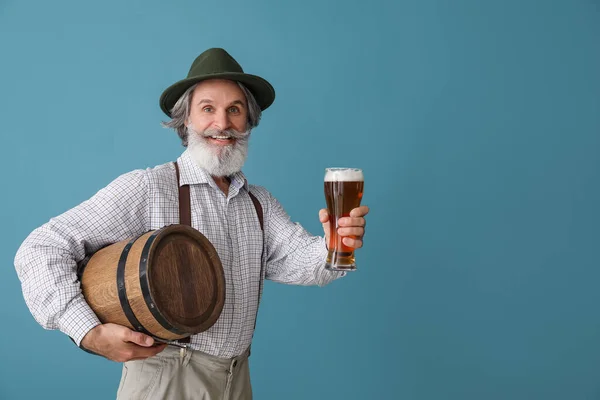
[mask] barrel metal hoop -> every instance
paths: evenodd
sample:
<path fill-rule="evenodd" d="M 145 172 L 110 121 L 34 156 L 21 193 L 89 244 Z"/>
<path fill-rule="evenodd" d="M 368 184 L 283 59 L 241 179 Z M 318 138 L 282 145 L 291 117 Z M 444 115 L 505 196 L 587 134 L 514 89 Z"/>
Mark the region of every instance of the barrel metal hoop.
<path fill-rule="evenodd" d="M 150 334 L 136 317 L 132 309 L 127 296 L 125 282 L 125 267 L 129 252 L 131 248 L 137 239 L 138 238 L 134 238 L 124 247 L 119 260 L 117 270 L 117 282 L 118 294 L 121 306 L 122 309 L 130 324 L 138 331 L 146 334 Z"/>
<path fill-rule="evenodd" d="M 139 272 L 140 285 L 145 302 L 155 319 L 159 322 L 162 327 L 171 332 L 180 335 L 186 335 L 187 333 L 180 330 L 170 324 L 164 317 L 158 309 L 151 295 L 149 285 L 149 279 L 147 273 L 149 258 L 149 253 L 153 242 L 161 231 L 162 230 L 156 230 L 148 239 L 144 246 L 141 256 Z"/>

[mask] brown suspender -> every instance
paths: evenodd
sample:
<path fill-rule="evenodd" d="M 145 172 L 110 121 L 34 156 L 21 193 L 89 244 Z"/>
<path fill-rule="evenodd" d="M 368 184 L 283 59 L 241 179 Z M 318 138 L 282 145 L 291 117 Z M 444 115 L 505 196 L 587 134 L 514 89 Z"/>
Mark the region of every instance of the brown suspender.
<path fill-rule="evenodd" d="M 179 208 L 180 224 L 191 226 L 191 215 L 190 194 L 190 190 L 189 185 L 180 186 L 180 175 L 179 168 L 177 162 L 175 162 L 175 168 L 177 179 L 177 183 L 179 194 L 178 200 L 179 204 Z"/>
<path fill-rule="evenodd" d="M 174 162 L 177 180 L 179 205 L 180 224 L 191 226 L 191 213 L 190 190 L 189 185 L 180 185 L 180 174 L 177 162 Z M 264 232 L 263 214 L 263 210 L 261 205 L 257 198 L 249 190 L 248 193 L 254 205 L 261 228 Z M 177 340 L 181 343 L 190 343 L 190 337 L 187 337 Z"/>
<path fill-rule="evenodd" d="M 263 230 L 264 232 L 263 219 L 263 212 L 261 204 L 255 196 L 255 195 L 248 191 L 248 193 L 254 205 L 260 225 L 262 231 Z"/>

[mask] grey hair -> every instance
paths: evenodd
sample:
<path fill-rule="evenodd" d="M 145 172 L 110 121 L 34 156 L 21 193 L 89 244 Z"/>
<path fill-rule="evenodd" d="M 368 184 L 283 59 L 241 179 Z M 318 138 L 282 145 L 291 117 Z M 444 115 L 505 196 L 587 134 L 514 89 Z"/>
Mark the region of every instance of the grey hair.
<path fill-rule="evenodd" d="M 161 125 L 166 128 L 170 128 L 175 130 L 182 141 L 182 145 L 187 147 L 188 143 L 188 132 L 186 124 L 186 120 L 189 118 L 192 94 L 199 83 L 196 84 L 187 89 L 175 104 L 171 110 L 171 120 L 167 122 L 162 122 Z M 258 126 L 262 115 L 262 112 L 254 96 L 246 86 L 239 82 L 235 82 L 238 84 L 245 96 L 247 101 L 248 114 L 248 118 L 246 130 L 249 131 Z"/>

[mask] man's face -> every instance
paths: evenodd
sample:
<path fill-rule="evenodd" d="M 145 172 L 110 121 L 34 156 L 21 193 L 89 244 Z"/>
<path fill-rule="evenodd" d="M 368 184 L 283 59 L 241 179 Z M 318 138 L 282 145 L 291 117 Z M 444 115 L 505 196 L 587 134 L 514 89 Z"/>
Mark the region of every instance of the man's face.
<path fill-rule="evenodd" d="M 213 176 L 227 176 L 239 171 L 246 160 L 249 132 L 247 132 L 248 113 L 247 102 L 244 94 L 236 82 L 224 80 L 207 80 L 198 84 L 193 93 L 191 98 L 189 118 L 186 122 L 188 129 L 188 147 L 197 164 Z"/>
<path fill-rule="evenodd" d="M 221 131 L 232 129 L 238 132 L 245 132 L 247 127 L 248 115 L 247 106 L 247 102 L 244 94 L 236 82 L 225 80 L 207 80 L 198 84 L 193 93 L 190 108 L 190 113 L 187 124 L 191 123 L 195 130 L 199 132 L 212 128 Z M 208 141 L 212 144 L 220 146 L 227 146 L 232 144 L 232 140 L 211 139 Z"/>

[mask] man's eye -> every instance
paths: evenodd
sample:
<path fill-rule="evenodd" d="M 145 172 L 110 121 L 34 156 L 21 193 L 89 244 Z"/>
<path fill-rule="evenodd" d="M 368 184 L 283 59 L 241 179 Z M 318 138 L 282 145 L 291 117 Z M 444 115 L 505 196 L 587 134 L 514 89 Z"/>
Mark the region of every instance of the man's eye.
<path fill-rule="evenodd" d="M 230 107 L 228 110 L 228 112 L 233 113 L 238 113 L 239 111 L 238 107 Z"/>
<path fill-rule="evenodd" d="M 205 112 L 212 112 L 213 110 L 213 108 L 209 106 L 205 107 L 202 110 Z"/>

